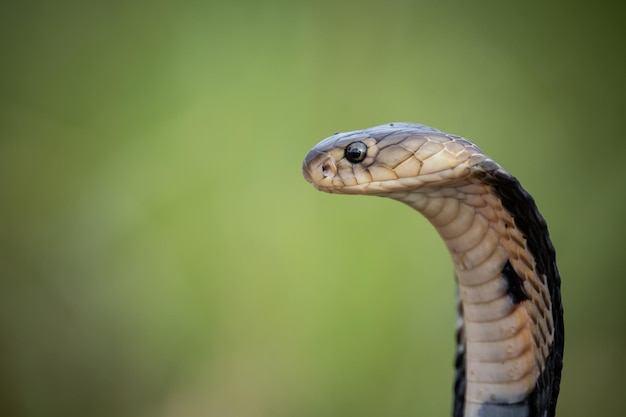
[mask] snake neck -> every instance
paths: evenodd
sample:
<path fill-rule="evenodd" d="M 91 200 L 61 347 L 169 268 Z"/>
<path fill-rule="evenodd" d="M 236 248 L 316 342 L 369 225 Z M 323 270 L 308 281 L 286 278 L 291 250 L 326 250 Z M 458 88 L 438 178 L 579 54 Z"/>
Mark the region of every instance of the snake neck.
<path fill-rule="evenodd" d="M 397 194 L 391 197 L 409 205 L 424 215 L 434 226 L 444 241 L 452 257 L 458 281 L 459 297 L 459 314 L 455 416 L 536 416 L 529 401 L 545 369 L 554 339 L 554 326 L 551 300 L 545 276 L 537 271 L 535 259 L 528 247 L 525 237 L 490 185 L 477 181 L 453 187 L 423 189 L 414 192 Z"/>

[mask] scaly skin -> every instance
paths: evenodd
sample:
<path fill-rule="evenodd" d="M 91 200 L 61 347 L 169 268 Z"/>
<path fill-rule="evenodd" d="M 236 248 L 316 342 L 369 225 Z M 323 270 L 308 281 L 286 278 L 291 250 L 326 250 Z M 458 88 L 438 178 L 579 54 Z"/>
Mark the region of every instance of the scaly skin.
<path fill-rule="evenodd" d="M 459 321 L 454 416 L 512 416 L 554 416 L 559 387 L 563 347 L 563 326 L 559 276 L 547 228 L 532 199 L 512 176 L 468 140 L 421 125 L 395 123 L 358 131 L 333 135 L 321 142 L 308 153 L 303 164 L 303 175 L 319 190 L 330 193 L 384 196 L 403 202 L 423 214 L 434 226 L 444 241 L 451 255 L 459 285 Z"/>

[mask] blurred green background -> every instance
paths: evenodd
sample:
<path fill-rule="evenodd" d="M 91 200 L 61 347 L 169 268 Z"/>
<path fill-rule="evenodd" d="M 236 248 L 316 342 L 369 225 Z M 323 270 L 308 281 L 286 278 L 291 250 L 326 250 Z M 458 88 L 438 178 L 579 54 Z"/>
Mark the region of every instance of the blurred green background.
<path fill-rule="evenodd" d="M 329 134 L 395 121 L 421 122 L 471 139 L 518 178 L 535 197 L 550 226 L 563 278 L 567 341 L 559 415 L 617 415 L 623 403 L 623 376 L 626 372 L 626 316 L 624 268 L 624 80 L 623 13 L 602 2 L 406 2 L 282 1 L 257 2 L 129 1 L 89 2 L 4 1 L 0 7 L 0 411 L 5 416 L 212 416 L 219 417 L 408 416 L 451 415 L 455 316 L 452 265 L 432 226 L 409 208 L 380 198 L 333 196 L 316 192 L 300 175 L 301 160 L 311 147 Z"/>

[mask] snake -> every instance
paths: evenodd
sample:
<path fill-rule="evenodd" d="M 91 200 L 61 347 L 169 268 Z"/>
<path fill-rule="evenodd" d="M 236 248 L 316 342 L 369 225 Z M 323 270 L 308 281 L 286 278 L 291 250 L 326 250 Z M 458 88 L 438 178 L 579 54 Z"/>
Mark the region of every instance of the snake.
<path fill-rule="evenodd" d="M 555 415 L 563 362 L 564 338 L 563 306 L 561 300 L 561 281 L 547 225 L 531 195 L 521 186 L 520 182 L 469 140 L 425 125 L 409 123 L 391 123 L 360 130 L 334 134 L 318 143 L 306 154 L 302 167 L 303 176 L 318 190 L 329 193 L 381 196 L 400 201 L 421 213 L 435 228 L 448 249 L 455 270 L 457 307 L 455 370 L 452 413 L 454 417 L 551 417 Z"/>

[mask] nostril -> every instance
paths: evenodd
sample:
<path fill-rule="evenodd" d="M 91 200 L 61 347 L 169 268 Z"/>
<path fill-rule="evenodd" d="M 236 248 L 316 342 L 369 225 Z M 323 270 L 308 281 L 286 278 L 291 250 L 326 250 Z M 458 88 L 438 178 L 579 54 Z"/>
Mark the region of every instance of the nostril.
<path fill-rule="evenodd" d="M 324 177 L 328 177 L 330 173 L 329 174 L 330 168 L 328 162 L 327 162 L 322 165 L 322 172 Z"/>
<path fill-rule="evenodd" d="M 332 177 L 334 174 L 334 167 L 331 161 L 327 161 L 322 164 L 322 173 L 324 178 Z"/>

